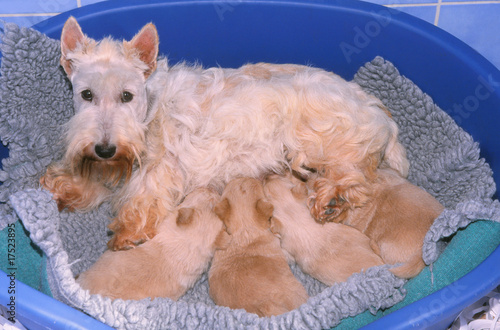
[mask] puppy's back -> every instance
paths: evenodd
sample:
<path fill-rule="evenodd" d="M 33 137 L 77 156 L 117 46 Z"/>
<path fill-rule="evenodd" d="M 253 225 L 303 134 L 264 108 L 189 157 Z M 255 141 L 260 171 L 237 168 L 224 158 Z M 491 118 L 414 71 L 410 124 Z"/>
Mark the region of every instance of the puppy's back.
<path fill-rule="evenodd" d="M 265 198 L 262 184 L 258 179 L 240 178 L 231 181 L 226 187 L 222 196 L 222 200 L 215 206 L 214 210 L 226 227 L 219 235 L 219 248 L 215 253 L 209 273 L 209 293 L 216 304 L 237 309 L 242 308 L 249 312 L 262 316 L 278 315 L 296 308 L 307 301 L 308 295 L 301 283 L 294 277 L 280 247 L 279 240 L 269 231 L 270 221 L 273 211 L 273 206 Z"/>
<path fill-rule="evenodd" d="M 209 293 L 216 304 L 236 309 L 242 308 L 250 313 L 254 313 L 262 317 L 282 314 L 297 308 L 308 300 L 308 295 L 305 289 L 294 276 L 281 252 L 271 255 L 246 255 L 244 251 L 223 260 L 224 267 L 214 262 L 210 271 L 209 282 Z"/>
<path fill-rule="evenodd" d="M 376 210 L 370 224 L 366 229 L 365 234 L 371 238 L 373 246 L 388 264 L 394 264 L 403 263 L 403 265 L 392 270 L 395 275 L 405 278 L 410 278 L 415 276 L 425 267 L 422 257 L 423 240 L 435 219 L 440 215 L 444 208 L 435 198 L 423 189 L 400 177 L 390 170 L 380 171 L 383 181 L 376 198 Z"/>
<path fill-rule="evenodd" d="M 212 210 L 213 206 L 220 196 L 216 193 L 207 189 L 197 189 L 188 195 L 176 211 L 159 226 L 159 233 L 154 238 L 131 250 L 117 251 L 106 251 L 96 262 L 92 267 L 79 276 L 77 282 L 85 289 L 89 290 L 91 294 L 98 294 L 112 298 L 131 299 L 137 300 L 149 297 L 168 297 L 176 301 L 186 292 L 207 269 L 215 249 L 214 243 L 216 236 L 222 228 L 222 224 Z"/>
<path fill-rule="evenodd" d="M 265 186 L 266 195 L 273 204 L 274 208 L 271 230 L 281 237 L 281 246 L 301 268 L 305 272 L 322 282 L 328 285 L 346 281 L 352 274 L 360 272 L 374 266 L 382 265 L 383 261 L 371 248 L 369 238 L 358 230 L 346 225 L 334 223 L 319 224 L 312 217 L 306 204 L 307 190 L 305 184 L 288 175 L 287 177 L 274 176 L 267 178 Z"/>

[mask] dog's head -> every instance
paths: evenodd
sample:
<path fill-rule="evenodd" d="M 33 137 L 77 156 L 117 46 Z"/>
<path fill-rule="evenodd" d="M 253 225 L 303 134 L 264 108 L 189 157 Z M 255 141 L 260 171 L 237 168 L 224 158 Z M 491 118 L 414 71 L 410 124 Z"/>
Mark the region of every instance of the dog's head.
<path fill-rule="evenodd" d="M 303 227 L 304 221 L 314 222 L 310 214 L 307 204 L 308 190 L 305 183 L 288 173 L 286 176 L 272 175 L 268 177 L 264 180 L 264 191 L 267 199 L 271 202 L 274 207 L 274 211 L 270 226 L 271 231 L 280 238 L 285 234 L 285 229 L 289 227 Z M 283 227 L 284 223 L 288 227 Z"/>
<path fill-rule="evenodd" d="M 118 181 L 123 175 L 130 176 L 133 162 L 139 160 L 145 146 L 145 134 L 148 105 L 145 82 L 156 68 L 159 41 L 156 29 L 153 24 L 147 24 L 129 41 L 120 42 L 107 38 L 100 41 L 96 41 L 86 36 L 75 19 L 70 16 L 63 28 L 61 38 L 61 64 L 73 86 L 75 114 L 66 126 L 66 159 L 71 162 L 73 170 L 84 176 L 90 176 L 100 172 L 99 179 L 106 179 L 110 181 Z"/>
<path fill-rule="evenodd" d="M 305 182 L 295 177 L 289 172 L 285 176 L 274 174 L 269 176 L 265 178 L 264 183 L 264 190 L 265 194 L 273 204 L 276 203 L 281 203 L 286 201 L 286 199 L 295 200 L 298 202 L 304 202 L 308 199 L 309 192 Z"/>
<path fill-rule="evenodd" d="M 259 180 L 251 178 L 239 178 L 230 182 L 224 190 L 221 201 L 215 206 L 214 211 L 224 223 L 226 230 L 230 235 L 243 229 L 256 228 L 268 229 L 270 224 L 270 219 L 273 213 L 273 206 L 265 198 L 262 184 Z"/>

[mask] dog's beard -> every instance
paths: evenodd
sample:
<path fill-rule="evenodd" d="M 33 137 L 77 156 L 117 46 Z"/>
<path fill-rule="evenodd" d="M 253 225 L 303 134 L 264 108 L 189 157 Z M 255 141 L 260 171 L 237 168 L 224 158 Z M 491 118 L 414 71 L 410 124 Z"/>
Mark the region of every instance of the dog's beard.
<path fill-rule="evenodd" d="M 92 153 L 85 152 L 73 162 L 73 173 L 78 175 L 91 181 L 98 181 L 106 185 L 115 186 L 122 182 L 126 182 L 130 179 L 133 169 L 136 156 L 132 153 L 125 150 L 118 153 L 110 159 L 103 159 L 99 158 Z"/>

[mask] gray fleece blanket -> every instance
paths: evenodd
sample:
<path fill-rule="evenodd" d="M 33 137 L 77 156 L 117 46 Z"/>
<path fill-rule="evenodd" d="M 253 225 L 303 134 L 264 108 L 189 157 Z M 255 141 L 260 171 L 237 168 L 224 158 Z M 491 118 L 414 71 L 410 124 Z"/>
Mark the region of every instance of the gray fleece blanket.
<path fill-rule="evenodd" d="M 212 329 L 251 328 L 273 329 L 278 328 L 299 328 L 316 329 L 333 327 L 343 319 L 369 310 L 373 313 L 392 306 L 405 298 L 404 281 L 390 274 L 387 266 L 375 267 L 354 275 L 347 282 L 327 287 L 292 266 L 293 272 L 304 285 L 311 297 L 308 302 L 296 310 L 276 317 L 260 318 L 253 314 L 217 306 L 209 299 L 206 273 L 177 303 L 167 298 L 147 299 L 136 301 L 112 300 L 83 291 L 73 277 L 91 266 L 105 250 L 108 237 L 106 227 L 111 216 L 108 204 L 88 213 L 59 213 L 50 193 L 38 188 L 38 180 L 49 163 L 62 156 L 62 147 L 60 143 L 61 127 L 73 114 L 70 85 L 59 65 L 59 43 L 33 30 L 5 23 L 0 48 L 2 55 L 0 86 L 0 138 L 9 148 L 9 157 L 2 162 L 4 168 L 0 172 L 0 228 L 20 219 L 30 232 L 30 238 L 47 254 L 47 273 L 53 297 L 84 312 L 113 327 L 123 329 L 202 328 Z M 392 64 L 379 57 L 358 70 L 355 79 L 365 90 L 380 98 L 390 110 L 401 131 L 401 140 L 407 149 L 411 165 L 410 180 L 433 194 L 447 208 L 434 224 L 425 239 L 423 252 L 426 263 L 431 264 L 437 259 L 444 245 L 442 240 L 476 219 L 488 219 L 500 221 L 500 204 L 492 199 L 495 188 L 490 167 L 480 158 L 478 145 L 441 110 L 417 86 L 401 75 Z"/>

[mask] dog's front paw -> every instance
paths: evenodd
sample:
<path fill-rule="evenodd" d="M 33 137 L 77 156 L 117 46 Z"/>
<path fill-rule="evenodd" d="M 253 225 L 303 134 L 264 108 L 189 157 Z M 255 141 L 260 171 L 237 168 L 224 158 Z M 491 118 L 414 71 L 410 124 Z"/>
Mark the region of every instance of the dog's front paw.
<path fill-rule="evenodd" d="M 52 193 L 53 197 L 57 204 L 59 212 L 66 208 L 70 211 L 74 211 L 78 207 L 82 200 L 82 196 L 81 189 L 74 182 L 73 178 L 69 176 L 65 175 L 52 175 L 49 171 L 43 176 L 39 180 L 41 186 Z"/>
<path fill-rule="evenodd" d="M 321 215 L 325 220 L 326 221 L 333 221 L 334 219 L 339 218 L 340 214 L 345 210 L 345 205 L 346 207 L 345 200 L 341 197 L 333 197 L 328 203 L 326 206 L 323 206 L 323 211 Z"/>
<path fill-rule="evenodd" d="M 72 212 L 76 210 L 85 211 L 91 210 L 101 204 L 110 195 L 110 191 L 100 183 L 88 180 L 79 176 L 74 176 L 65 168 L 56 164 L 49 166 L 46 173 L 40 178 L 39 182 L 41 187 L 51 192 L 59 210 L 67 209 Z"/>
<path fill-rule="evenodd" d="M 107 245 L 109 249 L 114 251 L 123 250 L 128 250 L 134 248 L 139 245 L 144 243 L 152 238 L 156 235 L 156 231 L 151 228 L 142 228 L 142 229 L 126 227 L 122 224 L 115 220 L 107 227 L 115 233 L 110 240 Z"/>
<path fill-rule="evenodd" d="M 341 222 L 342 219 L 341 214 L 349 208 L 345 200 L 341 197 L 328 197 L 318 198 L 317 196 L 309 198 L 309 202 L 311 214 L 316 221 L 320 223 L 331 222 Z"/>
<path fill-rule="evenodd" d="M 123 250 L 128 250 L 134 248 L 138 245 L 143 244 L 146 240 L 146 238 L 142 237 L 137 237 L 127 236 L 116 232 L 110 240 L 107 245 L 109 249 L 114 251 Z"/>
<path fill-rule="evenodd" d="M 330 184 L 329 180 L 322 178 L 315 180 L 313 184 L 312 183 L 314 193 L 308 197 L 308 202 L 311 214 L 316 221 L 320 223 L 331 222 L 340 222 L 344 219 L 343 215 L 350 207 L 344 196 L 340 187 Z"/>

